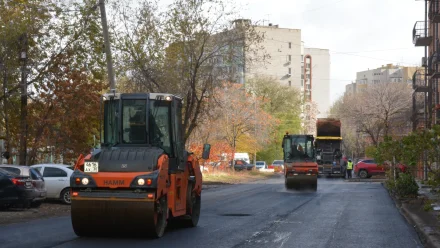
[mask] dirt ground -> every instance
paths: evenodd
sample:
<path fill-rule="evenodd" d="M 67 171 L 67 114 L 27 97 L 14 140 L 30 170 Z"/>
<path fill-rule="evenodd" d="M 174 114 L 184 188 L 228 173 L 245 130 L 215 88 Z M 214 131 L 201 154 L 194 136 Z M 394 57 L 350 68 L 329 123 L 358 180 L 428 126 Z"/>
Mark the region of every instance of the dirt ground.
<path fill-rule="evenodd" d="M 66 205 L 56 201 L 54 202 L 45 202 L 38 208 L 23 209 L 21 208 L 12 208 L 5 210 L 0 210 L 0 225 L 16 223 L 25 222 L 37 219 L 69 215 L 70 213 L 70 205 Z"/>

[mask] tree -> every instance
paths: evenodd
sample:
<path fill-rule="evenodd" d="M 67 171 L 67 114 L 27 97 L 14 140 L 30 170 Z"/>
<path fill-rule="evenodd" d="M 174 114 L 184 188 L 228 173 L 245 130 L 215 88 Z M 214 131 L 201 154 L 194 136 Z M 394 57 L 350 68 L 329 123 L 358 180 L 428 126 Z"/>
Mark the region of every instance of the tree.
<path fill-rule="evenodd" d="M 304 111 L 304 117 L 302 118 L 305 118 L 304 123 L 304 133 L 307 134 L 315 135 L 316 131 L 317 116 L 319 113 L 317 103 L 312 101 L 313 102 L 306 102 L 304 105 L 305 110 Z"/>
<path fill-rule="evenodd" d="M 259 45 L 262 39 L 261 35 L 257 33 L 251 23 L 243 22 L 233 23 L 234 10 L 228 2 L 220 0 L 203 0 L 199 1 L 185 0 L 176 0 L 162 12 L 158 11 L 157 6 L 148 2 L 143 2 L 139 10 L 135 11 L 119 7 L 114 8 L 120 14 L 124 28 L 113 32 L 116 37 L 117 49 L 116 55 L 121 61 L 120 69 L 124 71 L 130 70 L 129 77 L 138 90 L 152 92 L 170 92 L 184 97 L 184 119 L 185 140 L 187 140 L 199 125 L 203 115 L 208 109 L 207 99 L 212 98 L 215 91 L 224 82 L 234 78 L 234 70 L 246 66 L 265 58 L 257 55 L 256 51 L 263 49 Z M 250 59 L 242 53 L 256 55 Z"/>
<path fill-rule="evenodd" d="M 100 28 L 98 24 L 99 18 L 96 8 L 95 1 L 86 0 L 83 4 L 47 0 L 31 1 L 4 1 L 0 3 L 0 10 L 2 14 L 0 18 L 0 62 L 4 77 L 0 98 L 3 104 L 2 121 L 5 125 L 7 149 L 14 151 L 15 147 L 21 146 L 20 164 L 26 164 L 37 161 L 37 153 L 52 142 L 47 139 L 46 133 L 56 127 L 64 127 L 61 132 L 52 136 L 58 138 L 58 134 L 68 134 L 68 126 L 80 116 L 58 111 L 62 108 L 77 112 L 76 107 L 88 111 L 90 105 L 93 110 L 87 114 L 96 114 L 96 110 L 99 103 L 94 97 L 86 98 L 102 91 L 102 85 L 104 62 L 101 55 L 102 45 Z M 87 142 L 81 139 L 73 141 L 66 135 L 62 135 L 64 143 L 78 143 L 82 151 L 92 135 L 88 133 L 98 128 L 94 117 L 90 117 L 88 122 L 79 123 L 75 128 L 79 128 L 87 137 Z M 18 55 L 26 51 L 26 60 L 20 64 L 18 60 Z M 58 153 L 77 152 L 81 150 L 77 147 L 71 151 L 69 147 Z M 31 147 L 30 156 L 23 162 L 24 154 L 28 152 L 27 145 Z M 25 100 L 20 112 L 19 97 Z M 26 142 L 19 142 L 19 137 L 25 137 Z M 86 80 L 90 85 L 83 87 Z M 22 95 L 16 94 L 20 88 Z M 21 129 L 16 128 L 21 121 Z M 20 71 L 27 72 L 20 75 Z M 64 95 L 67 91 L 71 95 Z M 79 102 L 88 106 L 79 105 Z"/>
<path fill-rule="evenodd" d="M 208 99 L 212 101 L 208 111 L 203 116 L 203 120 L 200 121 L 201 125 L 190 137 L 189 144 L 216 143 L 220 144 L 225 143 L 230 147 L 233 153 L 236 151 L 247 152 L 253 154 L 263 148 L 262 144 L 267 143 L 270 138 L 270 133 L 274 125 L 274 118 L 262 109 L 260 103 L 261 99 L 251 95 L 246 92 L 241 84 L 225 83 L 222 88 L 218 88 L 215 92 L 215 97 Z M 234 158 L 228 154 L 229 159 Z"/>
<path fill-rule="evenodd" d="M 249 92 L 257 96 L 262 107 L 266 112 L 274 117 L 271 121 L 273 127 L 267 142 L 260 142 L 266 144 L 263 150 L 257 154 L 257 160 L 263 160 L 267 162 L 282 158 L 282 151 L 281 144 L 283 137 L 286 132 L 293 133 L 301 133 L 301 121 L 300 117 L 302 101 L 301 100 L 301 95 L 297 89 L 287 86 L 282 85 L 273 77 L 262 75 L 257 75 L 247 81 L 246 87 Z"/>
<path fill-rule="evenodd" d="M 412 91 L 408 84 L 401 83 L 383 83 L 379 84 L 371 85 L 359 93 L 344 96 L 341 100 L 334 105 L 331 112 L 337 117 L 341 118 L 344 127 L 351 126 L 355 128 L 351 129 L 361 134 L 365 134 L 370 140 L 373 145 L 377 146 L 382 139 L 387 136 L 399 136 L 409 132 L 411 117 L 411 98 Z"/>

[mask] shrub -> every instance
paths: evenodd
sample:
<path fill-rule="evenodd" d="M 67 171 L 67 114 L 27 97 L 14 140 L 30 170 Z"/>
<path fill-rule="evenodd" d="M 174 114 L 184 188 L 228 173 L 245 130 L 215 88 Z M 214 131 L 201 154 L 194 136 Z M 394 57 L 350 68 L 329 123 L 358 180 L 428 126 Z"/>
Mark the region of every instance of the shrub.
<path fill-rule="evenodd" d="M 399 177 L 399 178 L 396 179 L 395 184 L 395 190 L 396 194 L 400 197 L 413 197 L 413 198 L 417 197 L 418 193 L 418 188 L 419 188 L 413 176 L 409 174 L 405 173 L 401 173 Z"/>
<path fill-rule="evenodd" d="M 433 206 L 432 205 L 433 201 L 428 199 L 428 200 L 425 201 L 424 208 L 423 206 L 424 211 L 431 211 L 433 210 Z"/>
<path fill-rule="evenodd" d="M 385 185 L 387 189 L 394 193 L 395 193 L 395 179 L 394 181 L 393 176 L 390 170 L 387 170 L 386 173 L 387 180 L 385 181 Z"/>

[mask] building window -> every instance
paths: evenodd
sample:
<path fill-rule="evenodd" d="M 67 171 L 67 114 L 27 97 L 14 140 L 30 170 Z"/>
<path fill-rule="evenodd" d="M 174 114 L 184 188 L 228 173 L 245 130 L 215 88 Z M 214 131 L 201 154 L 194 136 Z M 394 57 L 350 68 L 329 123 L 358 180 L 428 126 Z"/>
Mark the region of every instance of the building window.
<path fill-rule="evenodd" d="M 288 68 L 288 74 L 291 74 L 291 68 Z"/>
<path fill-rule="evenodd" d="M 291 59 L 291 55 L 288 55 L 288 60 L 290 63 Z"/>
<path fill-rule="evenodd" d="M 304 62 L 304 55 L 301 55 L 301 61 Z"/>
<path fill-rule="evenodd" d="M 289 50 L 291 47 L 291 42 L 287 43 L 289 44 Z"/>
<path fill-rule="evenodd" d="M 288 81 L 289 87 L 291 87 L 291 81 Z"/>
<path fill-rule="evenodd" d="M 301 79 L 301 84 L 302 88 L 304 85 L 304 81 L 305 80 Z"/>
<path fill-rule="evenodd" d="M 301 74 L 301 79 L 304 79 L 304 74 Z"/>

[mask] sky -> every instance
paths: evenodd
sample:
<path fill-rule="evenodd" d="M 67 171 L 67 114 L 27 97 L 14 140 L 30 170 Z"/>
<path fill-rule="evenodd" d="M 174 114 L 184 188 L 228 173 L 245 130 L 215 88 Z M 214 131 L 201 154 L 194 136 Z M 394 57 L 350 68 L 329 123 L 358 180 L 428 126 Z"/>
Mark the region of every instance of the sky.
<path fill-rule="evenodd" d="M 391 63 L 406 66 L 420 66 L 424 51 L 424 47 L 415 47 L 412 42 L 412 30 L 416 21 L 424 20 L 424 1 L 416 0 L 233 0 L 240 11 L 240 17 L 267 24 L 271 23 L 283 28 L 301 29 L 302 39 L 307 47 L 330 49 L 330 99 L 332 103 L 344 94 L 345 86 L 356 79 L 356 72 L 375 68 Z M 171 2 L 171 0 L 161 0 L 160 3 L 165 5 Z"/>
<path fill-rule="evenodd" d="M 257 21 L 265 20 L 265 24 L 270 23 L 285 28 L 301 29 L 302 39 L 307 47 L 330 49 L 330 89 L 330 95 L 332 103 L 345 92 L 345 85 L 356 79 L 356 72 L 376 68 L 389 63 L 411 66 L 420 65 L 424 52 L 424 47 L 415 47 L 412 42 L 412 30 L 416 21 L 424 20 L 424 1 L 408 0 L 270 0 L 235 0 L 242 8 L 242 17 Z"/>

